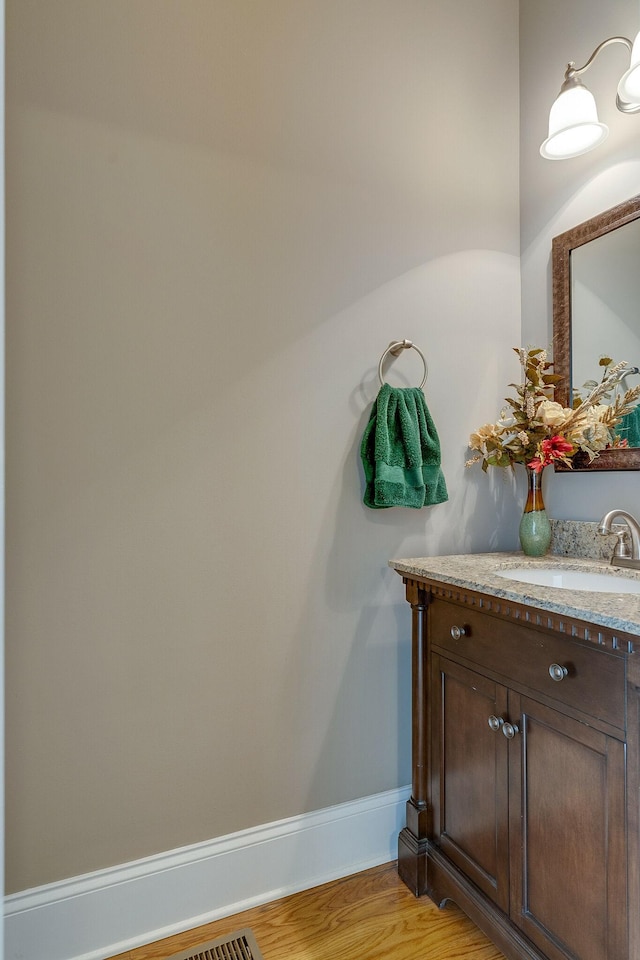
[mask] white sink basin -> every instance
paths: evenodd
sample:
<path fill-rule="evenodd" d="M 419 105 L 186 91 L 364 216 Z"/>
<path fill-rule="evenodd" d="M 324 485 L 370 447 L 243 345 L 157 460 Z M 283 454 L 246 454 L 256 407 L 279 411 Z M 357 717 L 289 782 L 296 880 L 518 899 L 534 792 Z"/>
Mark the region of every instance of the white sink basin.
<path fill-rule="evenodd" d="M 496 571 L 498 576 L 508 579 L 543 586 L 571 590 L 596 592 L 636 594 L 640 595 L 640 581 L 617 575 L 564 569 L 552 567 L 524 567 Z"/>

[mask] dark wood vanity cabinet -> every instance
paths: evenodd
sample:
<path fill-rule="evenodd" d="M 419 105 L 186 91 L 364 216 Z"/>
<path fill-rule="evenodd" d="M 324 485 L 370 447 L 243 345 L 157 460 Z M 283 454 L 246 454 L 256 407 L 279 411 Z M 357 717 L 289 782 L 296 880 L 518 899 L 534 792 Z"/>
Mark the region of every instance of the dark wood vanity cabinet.
<path fill-rule="evenodd" d="M 638 688 L 633 639 L 484 595 L 405 577 L 413 614 L 413 792 L 407 807 L 407 824 L 399 839 L 399 873 L 416 895 L 427 894 L 438 903 L 454 900 L 492 939 L 509 960 L 640 960 L 638 873 Z"/>

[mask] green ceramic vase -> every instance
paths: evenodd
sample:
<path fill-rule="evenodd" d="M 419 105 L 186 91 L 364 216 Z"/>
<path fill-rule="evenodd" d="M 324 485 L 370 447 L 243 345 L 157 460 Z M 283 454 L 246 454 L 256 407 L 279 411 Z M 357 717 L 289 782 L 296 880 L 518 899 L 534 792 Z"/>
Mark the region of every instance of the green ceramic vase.
<path fill-rule="evenodd" d="M 525 555 L 535 557 L 544 556 L 548 551 L 551 540 L 551 526 L 546 512 L 542 494 L 542 485 L 543 469 L 539 473 L 526 466 L 528 487 L 527 498 L 519 529 L 519 536 L 522 549 Z"/>

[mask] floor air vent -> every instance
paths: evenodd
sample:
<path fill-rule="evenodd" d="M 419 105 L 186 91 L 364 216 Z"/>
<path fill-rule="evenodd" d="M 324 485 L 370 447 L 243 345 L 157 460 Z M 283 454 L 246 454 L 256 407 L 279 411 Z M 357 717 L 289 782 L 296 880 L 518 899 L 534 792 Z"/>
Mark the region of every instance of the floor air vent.
<path fill-rule="evenodd" d="M 228 936 L 202 944 L 183 952 L 170 956 L 166 960 L 263 960 L 261 954 L 251 930 L 247 928 L 236 932 Z"/>

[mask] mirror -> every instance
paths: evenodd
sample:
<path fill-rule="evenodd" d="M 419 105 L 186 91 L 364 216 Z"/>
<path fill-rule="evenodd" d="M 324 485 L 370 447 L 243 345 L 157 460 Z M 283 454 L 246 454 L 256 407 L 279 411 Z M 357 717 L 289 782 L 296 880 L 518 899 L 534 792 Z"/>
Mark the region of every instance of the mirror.
<path fill-rule="evenodd" d="M 623 360 L 640 371 L 640 194 L 554 238 L 552 242 L 554 370 L 564 378 L 556 387 L 555 399 L 564 406 L 570 406 L 574 390 L 580 390 L 587 380 L 601 380 L 603 369 L 598 365 L 601 356 L 607 355 L 617 362 Z M 574 458 L 573 470 L 640 470 L 640 446 L 602 451 L 592 463 L 580 454 Z M 630 374 L 626 381 L 626 389 L 639 384 L 640 374 Z M 555 466 L 563 471 L 571 468 Z"/>

